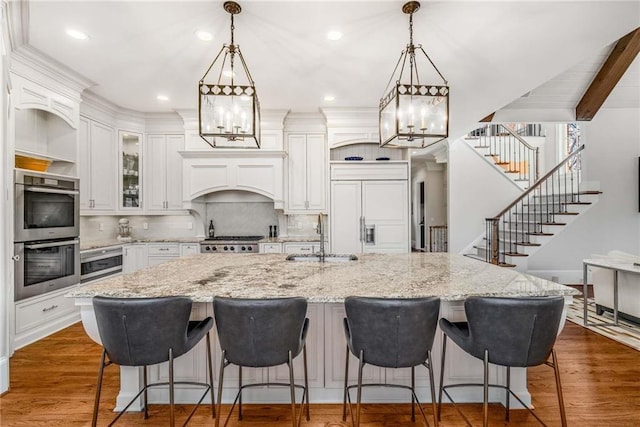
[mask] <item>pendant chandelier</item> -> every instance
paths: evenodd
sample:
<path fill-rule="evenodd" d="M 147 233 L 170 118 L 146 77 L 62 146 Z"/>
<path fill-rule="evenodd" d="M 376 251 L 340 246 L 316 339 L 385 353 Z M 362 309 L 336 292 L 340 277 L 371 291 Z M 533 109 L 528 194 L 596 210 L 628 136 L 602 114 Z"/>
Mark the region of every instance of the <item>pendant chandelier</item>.
<path fill-rule="evenodd" d="M 413 15 L 420 7 L 420 3 L 416 1 L 410 1 L 403 5 L 402 10 L 405 14 L 409 14 L 409 28 L 410 36 L 409 43 L 401 53 L 400 58 L 388 83 L 379 104 L 379 124 L 380 146 L 422 148 L 429 146 L 448 137 L 449 123 L 449 90 L 448 83 L 421 46 L 413 44 Z M 423 82 L 418 74 L 418 58 L 426 57 L 425 67 L 420 66 L 421 73 L 432 68 L 442 80 L 443 84 L 430 84 Z M 423 54 L 416 57 L 416 52 Z"/>
<path fill-rule="evenodd" d="M 223 5 L 224 10 L 231 15 L 231 39 L 230 44 L 224 44 L 202 78 L 199 82 L 199 102 L 198 106 L 199 124 L 199 134 L 206 142 L 214 148 L 260 148 L 260 108 L 254 82 L 251 76 L 239 47 L 234 41 L 234 16 L 242 11 L 240 5 L 233 1 L 226 1 Z M 210 76 L 210 82 L 204 82 Z"/>

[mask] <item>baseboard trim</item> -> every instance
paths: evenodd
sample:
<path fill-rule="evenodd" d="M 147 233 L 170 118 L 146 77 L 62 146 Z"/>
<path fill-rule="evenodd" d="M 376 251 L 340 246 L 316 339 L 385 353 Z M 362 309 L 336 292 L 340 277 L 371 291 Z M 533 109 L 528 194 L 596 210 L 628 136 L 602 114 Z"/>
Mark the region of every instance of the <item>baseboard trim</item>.
<path fill-rule="evenodd" d="M 6 393 L 9 389 L 9 357 L 0 357 L 0 395 Z"/>

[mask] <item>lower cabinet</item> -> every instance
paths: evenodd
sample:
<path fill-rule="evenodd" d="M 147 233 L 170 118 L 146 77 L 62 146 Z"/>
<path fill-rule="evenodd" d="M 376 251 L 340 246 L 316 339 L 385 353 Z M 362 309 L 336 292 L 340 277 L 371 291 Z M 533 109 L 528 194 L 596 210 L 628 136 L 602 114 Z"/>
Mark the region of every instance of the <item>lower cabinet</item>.
<path fill-rule="evenodd" d="M 285 242 L 284 245 L 284 252 L 291 254 L 310 254 L 314 253 L 319 252 L 320 248 L 320 243 L 297 243 Z"/>
<path fill-rule="evenodd" d="M 20 301 L 15 304 L 15 328 L 14 349 L 18 349 L 38 340 L 68 326 L 76 321 L 80 320 L 79 308 L 75 306 L 73 298 L 65 298 L 65 295 L 78 285 Z"/>
<path fill-rule="evenodd" d="M 282 243 L 260 243 L 259 246 L 259 253 L 282 253 Z"/>
<path fill-rule="evenodd" d="M 130 273 L 144 268 L 148 265 L 147 244 L 132 244 L 123 246 L 123 273 Z"/>
<path fill-rule="evenodd" d="M 180 257 L 180 243 L 149 243 L 147 248 L 148 252 L 148 266 L 152 266 L 157 265 L 170 260 Z"/>

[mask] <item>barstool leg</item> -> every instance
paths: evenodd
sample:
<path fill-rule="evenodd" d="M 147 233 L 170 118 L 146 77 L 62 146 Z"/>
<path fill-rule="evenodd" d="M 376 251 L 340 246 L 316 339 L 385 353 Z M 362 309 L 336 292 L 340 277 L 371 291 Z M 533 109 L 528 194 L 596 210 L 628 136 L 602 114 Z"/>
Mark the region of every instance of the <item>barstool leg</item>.
<path fill-rule="evenodd" d="M 344 388 L 343 401 L 343 411 L 342 420 L 346 422 L 346 411 L 347 395 L 348 391 L 347 387 L 348 383 L 349 359 L 349 348 L 347 345 L 345 355 L 346 353 L 345 366 Z"/>
<path fill-rule="evenodd" d="M 566 427 L 567 423 L 564 403 L 560 375 L 555 349 L 552 349 L 552 359 L 554 371 L 555 375 L 558 398 L 560 408 L 561 418 L 562 427 Z"/>
<path fill-rule="evenodd" d="M 441 421 L 441 411 L 442 401 L 443 389 L 444 385 L 443 385 L 445 365 L 446 347 L 447 338 L 446 334 L 443 334 L 443 342 L 441 360 L 440 382 L 439 387 L 438 409 L 437 412 L 437 419 Z"/>
<path fill-rule="evenodd" d="M 362 396 L 362 377 L 364 364 L 363 359 L 363 350 L 360 351 L 359 362 L 358 378 L 357 393 L 357 399 L 356 420 L 355 427 L 359 427 L 360 423 L 361 398 Z"/>
<path fill-rule="evenodd" d="M 411 398 L 412 402 L 411 409 L 412 409 L 411 414 L 411 421 L 415 423 L 415 400 L 414 396 L 415 390 L 415 367 L 411 366 L 411 385 L 412 393 Z"/>
<path fill-rule="evenodd" d="M 175 427 L 174 398 L 174 374 L 173 355 L 172 350 L 173 349 L 169 348 L 169 386 L 170 408 L 170 426 Z"/>
<path fill-rule="evenodd" d="M 295 402 L 295 389 L 294 376 L 293 367 L 292 354 L 290 349 L 288 352 L 289 380 L 291 399 L 292 424 L 292 427 L 297 427 L 296 419 Z M 301 403 L 304 404 L 304 401 Z M 301 408 L 302 411 L 302 405 Z"/>
<path fill-rule="evenodd" d="M 92 420 L 92 427 L 96 427 L 97 423 L 97 419 L 100 399 L 104 368 L 105 368 L 106 350 L 103 348 L 98 376 L 97 386 L 96 390 Z"/>
<path fill-rule="evenodd" d="M 148 413 L 148 394 L 147 390 L 148 386 L 148 376 L 147 367 L 143 365 L 143 395 L 144 415 L 144 419 L 148 419 L 149 418 Z"/>
<path fill-rule="evenodd" d="M 310 408 L 309 395 L 308 372 L 307 361 L 306 342 L 303 347 L 303 351 L 304 373 L 305 388 L 306 400 L 306 417 L 307 421 L 310 421 Z"/>
<path fill-rule="evenodd" d="M 210 334 L 208 331 L 206 335 L 207 355 L 208 363 L 209 379 L 211 399 L 212 413 L 212 417 L 215 418 L 216 416 L 214 390 L 213 373 L 212 354 L 211 349 Z"/>
<path fill-rule="evenodd" d="M 240 393 L 238 402 L 239 404 L 239 411 L 238 420 L 242 422 L 243 417 L 242 412 L 242 368 L 243 367 L 239 366 L 239 387 Z"/>
<path fill-rule="evenodd" d="M 226 353 L 223 349 L 220 364 L 220 368 L 218 381 L 219 381 L 218 385 L 217 408 L 216 413 L 217 415 L 215 419 L 215 427 L 219 427 L 221 415 L 221 408 L 222 394 L 223 382 L 225 362 Z"/>
<path fill-rule="evenodd" d="M 434 426 L 437 427 L 438 425 L 437 408 L 435 392 L 435 385 L 433 368 L 431 350 L 428 350 L 428 370 L 430 383 L 430 387 L 432 406 L 432 411 L 434 422 Z"/>
<path fill-rule="evenodd" d="M 505 409 L 506 407 L 505 420 L 509 422 L 510 416 L 510 367 L 507 367 L 506 380 L 506 394 Z"/>
<path fill-rule="evenodd" d="M 488 426 L 488 381 L 489 371 L 488 352 L 489 351 L 485 350 L 484 355 L 484 368 L 483 399 L 483 426 L 486 427 Z"/>

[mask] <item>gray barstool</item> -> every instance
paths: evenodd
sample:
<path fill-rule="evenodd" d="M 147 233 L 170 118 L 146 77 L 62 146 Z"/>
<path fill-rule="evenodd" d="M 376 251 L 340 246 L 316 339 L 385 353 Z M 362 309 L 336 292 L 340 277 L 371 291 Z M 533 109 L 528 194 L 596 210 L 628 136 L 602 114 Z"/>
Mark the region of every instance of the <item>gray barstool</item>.
<path fill-rule="evenodd" d="M 211 349 L 209 332 L 213 325 L 213 319 L 209 317 L 200 321 L 190 321 L 192 302 L 189 298 L 183 297 L 149 298 L 121 298 L 93 297 L 93 305 L 100 337 L 103 347 L 94 406 L 92 426 L 96 425 L 104 368 L 112 363 L 122 366 L 143 367 L 143 387 L 138 393 L 113 420 L 109 425 L 113 425 L 143 392 L 144 418 L 148 418 L 147 389 L 152 387 L 169 385 L 170 409 L 170 426 L 175 426 L 174 405 L 174 384 L 185 384 L 205 387 L 204 393 L 188 417 L 183 425 L 187 424 L 208 392 L 211 391 L 212 414 L 215 418 Z M 174 381 L 173 368 L 174 359 L 186 353 L 199 343 L 206 334 L 209 377 L 209 383 Z M 169 361 L 169 382 L 147 384 L 147 366 L 156 364 Z"/>
<path fill-rule="evenodd" d="M 402 299 L 358 297 L 347 297 L 345 301 L 346 316 L 344 326 L 347 343 L 345 370 L 345 380 L 343 404 L 343 421 L 346 421 L 346 408 L 348 399 L 353 426 L 359 426 L 362 388 L 370 386 L 403 388 L 411 391 L 412 401 L 412 421 L 415 421 L 415 405 L 416 401 L 427 426 L 429 425 L 423 409 L 415 393 L 415 367 L 421 365 L 427 368 L 429 376 L 434 423 L 437 427 L 435 391 L 431 353 L 437 325 L 440 305 L 440 299 L 436 297 L 426 298 Z M 411 386 L 396 384 L 362 384 L 362 373 L 365 364 L 387 368 L 411 368 Z M 359 359 L 358 383 L 348 387 L 349 356 L 350 352 Z M 349 390 L 357 386 L 357 396 L 356 415 L 354 419 Z"/>
<path fill-rule="evenodd" d="M 567 426 L 560 377 L 554 345 L 560 324 L 564 302 L 564 297 L 520 298 L 470 297 L 465 302 L 466 322 L 453 323 L 445 319 L 440 319 L 440 327 L 444 333 L 442 356 L 442 367 L 440 381 L 439 403 L 442 404 L 442 396 L 444 392 L 470 427 L 470 422 L 455 404 L 447 390 L 454 387 L 483 386 L 483 426 L 488 426 L 488 387 L 502 388 L 506 391 L 505 402 L 506 409 L 505 420 L 509 421 L 509 403 L 511 394 L 541 423 L 545 424 L 510 388 L 510 367 L 524 368 L 546 364 L 554 369 L 562 426 Z M 443 385 L 447 337 L 456 343 L 462 350 L 484 362 L 484 384 L 461 384 Z M 506 385 L 488 384 L 488 363 L 506 367 Z M 550 354 L 553 361 L 548 361 Z"/>
<path fill-rule="evenodd" d="M 303 298 L 243 299 L 215 297 L 213 301 L 214 313 L 222 354 L 218 384 L 218 414 L 215 425 L 219 426 L 224 370 L 230 363 L 239 367 L 239 388 L 224 424 L 226 427 L 235 406 L 239 402 L 239 420 L 242 420 L 242 404 L 241 395 L 244 388 L 270 386 L 290 386 L 291 400 L 292 422 L 293 427 L 301 423 L 303 405 L 306 397 L 306 417 L 309 421 L 309 406 L 306 343 L 309 321 L 306 317 L 307 301 Z M 242 367 L 264 368 L 281 365 L 287 363 L 289 368 L 289 383 L 264 383 L 242 384 Z M 292 360 L 303 352 L 304 374 L 304 386 L 295 385 Z M 303 390 L 299 416 L 296 423 L 295 387 Z"/>

